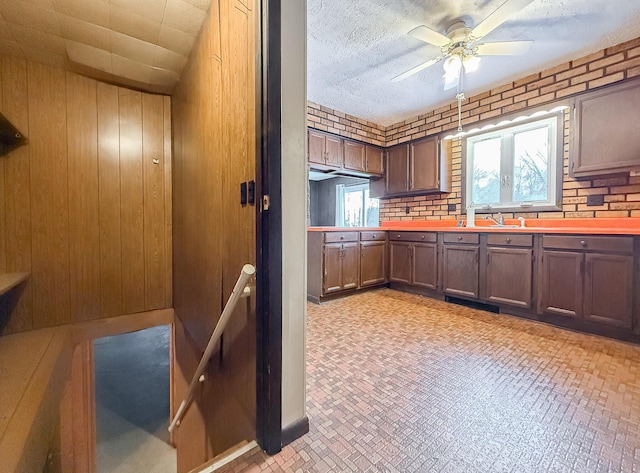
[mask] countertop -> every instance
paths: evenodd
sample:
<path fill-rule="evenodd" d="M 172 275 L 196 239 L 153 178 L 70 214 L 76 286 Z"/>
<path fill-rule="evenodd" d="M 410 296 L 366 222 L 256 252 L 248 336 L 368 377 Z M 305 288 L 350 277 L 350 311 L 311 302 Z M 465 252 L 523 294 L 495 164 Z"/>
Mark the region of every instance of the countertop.
<path fill-rule="evenodd" d="M 492 227 L 493 223 L 486 220 L 476 221 L 476 227 L 456 227 L 457 222 L 453 220 L 419 220 L 382 222 L 380 227 L 355 228 L 351 227 L 308 227 L 308 231 L 320 232 L 339 231 L 425 231 L 460 232 L 515 233 L 513 232 L 552 234 L 583 234 L 606 235 L 640 235 L 640 218 L 588 218 L 586 219 L 527 219 L 525 228 Z M 505 219 L 505 225 L 520 225 L 518 219 Z"/>

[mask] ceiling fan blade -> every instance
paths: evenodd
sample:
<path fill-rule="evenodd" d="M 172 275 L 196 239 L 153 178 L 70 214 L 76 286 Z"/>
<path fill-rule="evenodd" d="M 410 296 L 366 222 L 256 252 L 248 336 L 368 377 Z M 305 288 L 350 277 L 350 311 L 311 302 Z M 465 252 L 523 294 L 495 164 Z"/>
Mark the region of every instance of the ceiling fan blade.
<path fill-rule="evenodd" d="M 478 55 L 522 55 L 527 53 L 533 45 L 533 41 L 512 41 L 508 42 L 497 42 L 485 43 L 478 45 L 476 51 Z"/>
<path fill-rule="evenodd" d="M 472 30 L 470 36 L 476 39 L 480 39 L 492 31 L 510 17 L 531 3 L 534 0 L 508 0 L 499 7 Z"/>
<path fill-rule="evenodd" d="M 444 47 L 450 43 L 450 39 L 440 33 L 433 30 L 423 25 L 410 30 L 408 34 L 409 35 L 415 38 L 436 46 L 440 47 Z"/>
<path fill-rule="evenodd" d="M 435 64 L 440 61 L 443 57 L 437 57 L 419 65 L 391 79 L 391 82 L 397 82 L 409 77 Z"/>

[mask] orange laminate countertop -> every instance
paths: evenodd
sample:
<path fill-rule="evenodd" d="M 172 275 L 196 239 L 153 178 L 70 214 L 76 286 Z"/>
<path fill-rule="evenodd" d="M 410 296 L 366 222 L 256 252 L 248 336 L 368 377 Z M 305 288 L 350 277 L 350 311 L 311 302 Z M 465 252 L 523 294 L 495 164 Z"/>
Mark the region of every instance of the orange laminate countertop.
<path fill-rule="evenodd" d="M 505 233 L 514 232 L 554 234 L 583 234 L 606 235 L 640 235 L 640 218 L 588 218 L 586 219 L 527 219 L 525 228 L 492 227 L 493 222 L 476 219 L 476 227 L 457 227 L 457 221 L 449 220 L 430 221 L 426 220 L 394 221 L 382 222 L 381 227 L 371 228 L 309 227 L 307 231 L 317 231 L 321 232 L 336 231 L 421 231 Z M 520 225 L 518 219 L 505 219 L 505 225 Z"/>

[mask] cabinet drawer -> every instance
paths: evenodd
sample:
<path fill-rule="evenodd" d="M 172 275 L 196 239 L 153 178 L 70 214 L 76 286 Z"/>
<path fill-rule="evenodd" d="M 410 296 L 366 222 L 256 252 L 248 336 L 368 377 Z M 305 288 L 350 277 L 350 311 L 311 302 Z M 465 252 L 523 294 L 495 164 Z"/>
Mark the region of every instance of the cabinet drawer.
<path fill-rule="evenodd" d="M 395 241 L 425 242 L 437 242 L 437 233 L 433 232 L 389 232 L 389 239 Z"/>
<path fill-rule="evenodd" d="M 444 243 L 456 243 L 475 244 L 479 244 L 479 235 L 471 233 L 444 233 Z"/>
<path fill-rule="evenodd" d="M 585 236 L 575 235 L 577 236 L 544 235 L 542 242 L 544 248 L 551 248 L 581 250 L 605 251 L 633 253 L 633 237 L 617 237 L 595 236 Z"/>
<path fill-rule="evenodd" d="M 492 246 L 513 246 L 532 247 L 533 239 L 532 235 L 524 235 L 520 234 L 516 235 L 508 234 L 487 234 L 487 245 Z"/>
<path fill-rule="evenodd" d="M 384 231 L 369 231 L 365 232 L 360 232 L 360 240 L 363 241 L 381 241 L 386 240 L 386 232 Z"/>
<path fill-rule="evenodd" d="M 352 241 L 358 241 L 358 232 L 326 232 L 324 241 L 327 243 L 339 242 Z"/>

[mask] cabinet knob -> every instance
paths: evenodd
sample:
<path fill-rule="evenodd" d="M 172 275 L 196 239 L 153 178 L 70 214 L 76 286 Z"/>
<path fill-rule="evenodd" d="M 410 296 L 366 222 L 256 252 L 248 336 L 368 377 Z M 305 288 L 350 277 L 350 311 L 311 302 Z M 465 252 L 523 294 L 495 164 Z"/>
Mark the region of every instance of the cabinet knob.
<path fill-rule="evenodd" d="M 376 234 L 373 234 L 373 238 L 375 239 L 376 238 Z"/>
<path fill-rule="evenodd" d="M 462 236 L 458 236 L 458 241 L 461 241 L 462 240 Z"/>
<path fill-rule="evenodd" d="M 424 240 L 425 238 L 424 234 L 423 236 L 422 234 L 421 239 Z"/>
<path fill-rule="evenodd" d="M 344 238 L 344 236 L 341 236 L 340 239 L 343 240 Z"/>
<path fill-rule="evenodd" d="M 511 238 L 506 238 L 506 242 L 509 243 L 511 242 Z"/>
<path fill-rule="evenodd" d="M 581 246 L 584 246 L 582 247 L 586 246 L 586 241 L 582 240 L 580 242 Z"/>
<path fill-rule="evenodd" d="M 399 234 L 397 234 L 397 238 L 400 238 L 402 236 Z"/>

